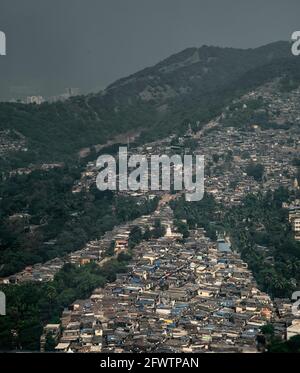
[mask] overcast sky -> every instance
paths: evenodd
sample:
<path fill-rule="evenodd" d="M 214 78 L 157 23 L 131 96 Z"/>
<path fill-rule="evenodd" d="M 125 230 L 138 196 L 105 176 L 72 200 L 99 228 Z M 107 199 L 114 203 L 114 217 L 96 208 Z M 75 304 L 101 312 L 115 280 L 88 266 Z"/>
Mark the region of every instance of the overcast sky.
<path fill-rule="evenodd" d="M 38 94 L 47 95 L 59 93 L 66 87 L 78 87 L 84 93 L 100 89 L 117 79 L 151 65 L 173 54 L 191 46 L 211 45 L 247 48 L 259 46 L 273 41 L 290 39 L 291 32 L 300 29 L 300 0 L 294 0 L 66 0 L 0 0 L 0 30 L 5 32 L 7 39 L 7 56 L 0 56 L 0 99 L 26 94 Z"/>

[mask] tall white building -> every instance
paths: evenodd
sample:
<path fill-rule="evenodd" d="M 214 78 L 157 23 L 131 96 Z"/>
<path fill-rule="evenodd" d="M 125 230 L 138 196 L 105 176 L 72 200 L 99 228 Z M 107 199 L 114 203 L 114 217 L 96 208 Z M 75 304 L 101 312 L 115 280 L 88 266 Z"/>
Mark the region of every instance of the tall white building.
<path fill-rule="evenodd" d="M 296 217 L 292 220 L 292 222 L 293 230 L 295 235 L 295 239 L 298 240 L 300 240 L 300 216 Z"/>

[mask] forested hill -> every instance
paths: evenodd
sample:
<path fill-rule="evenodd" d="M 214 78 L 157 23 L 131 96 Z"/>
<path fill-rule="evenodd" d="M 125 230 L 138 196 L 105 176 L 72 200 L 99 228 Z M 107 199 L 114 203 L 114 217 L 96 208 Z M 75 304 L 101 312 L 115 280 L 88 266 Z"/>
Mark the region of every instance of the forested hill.
<path fill-rule="evenodd" d="M 282 71 L 288 66 L 295 72 L 298 68 L 298 59 L 291 56 L 289 42 L 278 42 L 254 49 L 244 49 L 223 48 L 204 46 L 200 48 L 190 48 L 172 56 L 152 67 L 147 68 L 126 78 L 119 80 L 100 93 L 72 98 L 65 102 L 45 103 L 39 106 L 7 103 L 0 103 L 0 130 L 13 130 L 25 137 L 28 151 L 4 157 L 6 162 L 21 158 L 26 162 L 49 161 L 62 161 L 72 158 L 83 147 L 105 142 L 117 134 L 142 128 L 147 130 L 144 139 L 161 136 L 170 131 L 177 131 L 186 119 L 197 120 L 204 123 L 218 112 L 226 102 L 247 87 L 260 84 L 275 74 L 286 74 Z"/>

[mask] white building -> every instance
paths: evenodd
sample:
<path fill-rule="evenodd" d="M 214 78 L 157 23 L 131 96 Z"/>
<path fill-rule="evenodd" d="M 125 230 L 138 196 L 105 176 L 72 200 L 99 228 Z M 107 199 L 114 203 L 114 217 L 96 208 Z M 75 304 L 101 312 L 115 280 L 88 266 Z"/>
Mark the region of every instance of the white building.
<path fill-rule="evenodd" d="M 300 240 L 300 215 L 299 217 L 295 217 L 292 221 L 293 230 L 295 235 L 295 239 L 298 240 Z"/>
<path fill-rule="evenodd" d="M 300 335 L 300 320 L 298 319 L 294 320 L 293 319 L 292 325 L 287 328 L 287 340 L 288 340 L 292 337 L 297 336 L 295 335 Z"/>

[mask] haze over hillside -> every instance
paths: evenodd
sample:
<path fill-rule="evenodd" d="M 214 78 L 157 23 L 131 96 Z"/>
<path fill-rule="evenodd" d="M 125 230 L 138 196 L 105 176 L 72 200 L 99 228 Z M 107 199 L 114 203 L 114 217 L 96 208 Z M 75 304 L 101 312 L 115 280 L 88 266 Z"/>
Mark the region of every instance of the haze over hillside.
<path fill-rule="evenodd" d="M 82 93 L 96 92 L 117 79 L 135 72 L 187 47 L 200 46 L 204 44 L 242 48 L 252 48 L 278 40 L 290 40 L 291 33 L 299 27 L 299 14 L 300 6 L 298 0 L 289 0 L 287 5 L 281 0 L 253 0 L 247 3 L 236 0 L 189 0 L 185 2 L 181 0 L 131 0 L 127 2 L 116 0 L 89 0 L 88 5 L 82 0 L 54 0 L 47 2 L 35 0 L 0 0 L 0 30 L 5 32 L 7 37 L 7 55 L 0 59 L 0 100 L 36 95 L 47 97 L 65 92 L 66 87 L 78 87 Z"/>

